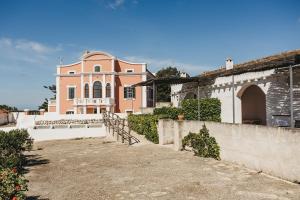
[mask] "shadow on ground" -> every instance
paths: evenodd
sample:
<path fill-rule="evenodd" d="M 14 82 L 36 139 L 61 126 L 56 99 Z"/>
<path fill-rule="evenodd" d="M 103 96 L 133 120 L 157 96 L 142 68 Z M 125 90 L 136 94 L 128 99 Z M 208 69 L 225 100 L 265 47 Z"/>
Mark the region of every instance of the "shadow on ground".
<path fill-rule="evenodd" d="M 30 154 L 26 155 L 26 162 L 25 166 L 24 173 L 28 173 L 30 169 L 30 167 L 34 167 L 35 166 L 48 164 L 50 162 L 49 159 L 45 159 L 41 156 L 39 155 Z"/>
<path fill-rule="evenodd" d="M 25 199 L 27 200 L 50 200 L 47 198 L 38 198 L 41 196 L 30 196 Z"/>

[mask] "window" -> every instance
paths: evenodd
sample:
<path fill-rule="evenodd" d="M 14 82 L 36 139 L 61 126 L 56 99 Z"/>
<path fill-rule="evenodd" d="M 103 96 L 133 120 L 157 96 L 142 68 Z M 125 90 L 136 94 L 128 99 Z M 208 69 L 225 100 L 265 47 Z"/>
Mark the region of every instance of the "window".
<path fill-rule="evenodd" d="M 97 81 L 95 83 L 94 81 L 93 90 L 93 98 L 102 98 L 102 86 L 101 82 Z"/>
<path fill-rule="evenodd" d="M 135 71 L 132 69 L 126 69 L 126 72 L 129 73 L 133 73 Z"/>
<path fill-rule="evenodd" d="M 111 85 L 112 84 L 108 83 L 106 85 L 106 96 L 107 98 L 111 97 Z"/>
<path fill-rule="evenodd" d="M 89 98 L 89 85 L 87 84 L 85 84 L 84 91 L 84 96 L 85 98 Z"/>
<path fill-rule="evenodd" d="M 94 66 L 94 72 L 100 72 L 101 70 L 100 66 Z"/>
<path fill-rule="evenodd" d="M 75 74 L 75 71 L 70 71 L 67 73 L 71 75 Z"/>
<path fill-rule="evenodd" d="M 135 98 L 135 88 L 130 86 L 128 87 L 124 87 L 124 98 L 126 99 L 131 98 Z"/>
<path fill-rule="evenodd" d="M 75 87 L 68 87 L 68 99 L 74 99 L 75 97 Z"/>
<path fill-rule="evenodd" d="M 74 111 L 67 111 L 66 114 L 74 114 Z"/>

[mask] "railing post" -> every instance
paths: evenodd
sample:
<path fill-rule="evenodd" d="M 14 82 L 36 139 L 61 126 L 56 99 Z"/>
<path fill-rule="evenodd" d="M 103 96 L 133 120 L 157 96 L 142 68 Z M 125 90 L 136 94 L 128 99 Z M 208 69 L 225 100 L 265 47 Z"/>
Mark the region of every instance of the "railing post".
<path fill-rule="evenodd" d="M 124 131 L 125 123 L 125 119 L 122 119 L 122 128 L 121 132 L 122 136 L 122 143 L 124 143 Z"/>
<path fill-rule="evenodd" d="M 119 139 L 119 133 L 120 135 L 119 129 L 120 131 L 119 124 L 119 119 L 116 119 L 116 123 L 117 133 L 117 142 Z"/>
<path fill-rule="evenodd" d="M 128 128 L 129 129 L 128 132 L 129 137 L 128 135 L 129 139 L 128 137 L 129 145 L 131 145 L 131 134 L 130 136 L 131 129 L 129 125 Z"/>

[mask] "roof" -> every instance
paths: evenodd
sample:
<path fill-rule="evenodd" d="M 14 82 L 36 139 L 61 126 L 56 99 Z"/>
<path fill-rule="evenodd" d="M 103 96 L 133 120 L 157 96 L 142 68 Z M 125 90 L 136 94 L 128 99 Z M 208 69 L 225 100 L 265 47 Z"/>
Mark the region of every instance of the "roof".
<path fill-rule="evenodd" d="M 289 51 L 278 54 L 247 62 L 239 64 L 233 65 L 233 69 L 227 70 L 224 66 L 216 70 L 205 72 L 197 76 L 184 78 L 180 77 L 173 77 L 157 78 L 148 80 L 134 85 L 135 86 L 149 86 L 153 84 L 153 83 L 158 84 L 162 83 L 173 84 L 179 84 L 191 82 L 198 82 L 199 85 L 205 85 L 210 84 L 210 80 L 211 81 L 218 77 L 233 75 L 236 75 L 244 73 L 251 72 L 263 71 L 271 69 L 277 69 L 287 67 L 291 65 L 295 65 L 300 64 L 300 49 L 297 50 Z"/>

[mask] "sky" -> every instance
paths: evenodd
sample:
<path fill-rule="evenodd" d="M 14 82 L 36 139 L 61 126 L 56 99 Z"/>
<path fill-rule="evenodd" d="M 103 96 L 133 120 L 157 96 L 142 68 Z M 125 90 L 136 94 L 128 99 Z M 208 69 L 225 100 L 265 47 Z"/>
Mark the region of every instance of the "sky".
<path fill-rule="evenodd" d="M 56 67 L 61 57 L 64 64 L 76 62 L 85 50 L 96 50 L 108 52 L 119 58 L 135 62 L 146 62 L 150 71 L 155 72 L 164 67 L 173 66 L 192 75 L 197 75 L 205 71 L 218 68 L 224 64 L 227 57 L 231 57 L 236 64 L 289 50 L 300 49 L 300 0 L 173 0 L 47 0 L 8 0 L 0 0 L 0 103 L 18 107 L 20 109 L 28 108 L 35 109 L 47 98 L 51 97 L 51 93 L 42 86 L 55 84 L 55 77 Z"/>

